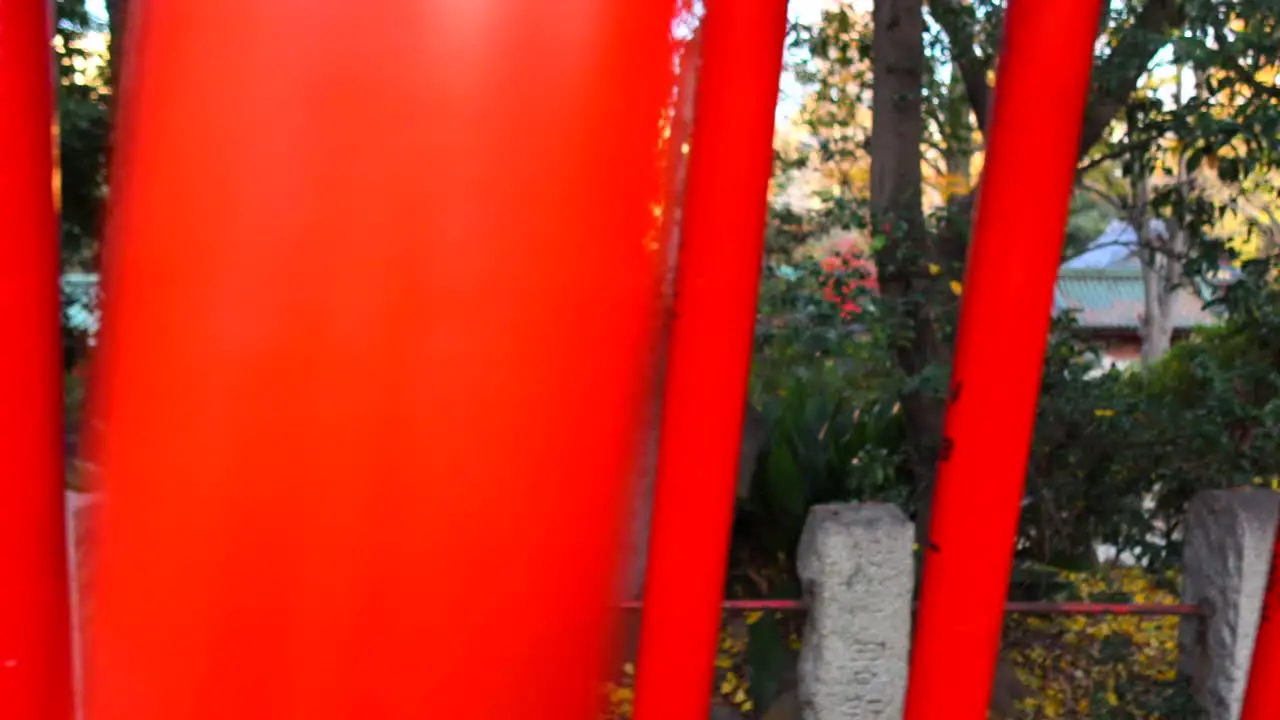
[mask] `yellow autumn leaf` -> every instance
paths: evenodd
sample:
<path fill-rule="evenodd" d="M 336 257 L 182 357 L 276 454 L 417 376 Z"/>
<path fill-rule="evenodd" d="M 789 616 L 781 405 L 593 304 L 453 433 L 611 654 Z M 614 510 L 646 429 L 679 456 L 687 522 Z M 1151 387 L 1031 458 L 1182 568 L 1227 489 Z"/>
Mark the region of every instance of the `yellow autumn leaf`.
<path fill-rule="evenodd" d="M 1095 409 L 1094 414 L 1099 417 L 1110 417 L 1115 415 L 1116 411 L 1114 409 L 1098 408 L 1100 409 Z"/>
<path fill-rule="evenodd" d="M 950 284 L 950 288 L 954 295 L 959 296 L 962 294 L 963 288 L 961 281 L 952 280 Z"/>
<path fill-rule="evenodd" d="M 614 687 L 610 694 L 610 701 L 614 703 L 621 703 L 631 701 L 633 697 L 633 692 L 632 688 L 626 687 Z"/>
<path fill-rule="evenodd" d="M 941 274 L 942 269 L 938 264 L 934 263 L 929 263 L 928 268 L 930 275 L 935 276 Z"/>
<path fill-rule="evenodd" d="M 752 611 L 745 614 L 745 620 L 746 624 L 751 625 L 759 621 L 762 617 L 763 613 L 759 611 Z"/>
<path fill-rule="evenodd" d="M 941 176 L 940 178 L 941 191 L 944 196 L 967 193 L 970 189 L 970 180 L 963 175 L 959 174 L 948 173 Z"/>

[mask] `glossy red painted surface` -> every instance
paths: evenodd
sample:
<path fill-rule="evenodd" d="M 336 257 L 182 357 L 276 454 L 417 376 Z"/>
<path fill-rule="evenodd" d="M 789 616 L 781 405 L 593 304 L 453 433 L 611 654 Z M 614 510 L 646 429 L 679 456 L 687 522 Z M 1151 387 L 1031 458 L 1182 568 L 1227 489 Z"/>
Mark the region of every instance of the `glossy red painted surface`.
<path fill-rule="evenodd" d="M 724 581 L 732 523 L 745 400 L 756 316 L 757 289 L 763 248 L 768 183 L 773 167 L 772 137 L 787 17 L 787 0 L 706 0 L 701 30 L 702 56 L 698 81 L 663 406 L 658 465 L 636 684 L 635 720 L 668 720 L 708 716 Z"/>
<path fill-rule="evenodd" d="M 128 64 L 104 268 L 106 292 L 96 414 L 105 423 L 97 458 L 105 491 L 90 680 L 93 720 L 374 719 L 595 718 L 608 650 L 628 487 L 665 254 L 655 237 L 654 207 L 663 197 L 661 118 L 672 97 L 671 3 L 602 0 L 476 3 L 435 0 L 338 2 L 205 0 L 145 3 L 130 18 Z M 513 587 L 528 590 L 531 601 L 516 618 L 504 600 Z"/>
<path fill-rule="evenodd" d="M 53 138 L 54 106 L 50 3 L 34 0 L 0 0 L 0 338 L 4 338 L 0 361 L 0 529 L 0 717 L 9 720 L 60 720 L 71 717 L 71 667 L 63 497 L 63 454 L 58 233 L 53 186 Z"/>
<path fill-rule="evenodd" d="M 1006 13 L 984 169 L 966 272 L 949 399 L 915 625 L 905 720 L 986 720 L 1002 628 L 1051 313 L 1053 292 L 1061 255 L 1101 7 L 1101 0 L 1011 0 Z M 1044 94 L 1044 77 L 1054 77 L 1054 93 Z"/>
<path fill-rule="evenodd" d="M 1280 717 L 1280 532 L 1274 544 L 1269 578 L 1265 593 L 1252 659 L 1248 683 L 1240 720 L 1273 720 Z"/>

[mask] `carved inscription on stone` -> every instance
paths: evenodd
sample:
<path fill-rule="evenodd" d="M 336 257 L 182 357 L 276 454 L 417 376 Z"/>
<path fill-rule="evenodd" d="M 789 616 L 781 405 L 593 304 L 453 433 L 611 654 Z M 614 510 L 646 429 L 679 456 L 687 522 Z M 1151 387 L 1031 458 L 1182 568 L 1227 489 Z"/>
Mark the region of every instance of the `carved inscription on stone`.
<path fill-rule="evenodd" d="M 879 677 L 876 665 L 884 659 L 887 643 L 857 640 L 851 644 L 851 653 L 852 667 L 850 677 L 858 693 L 852 697 L 847 708 L 850 718 L 879 718 L 886 712 L 888 704 L 876 682 Z"/>
<path fill-rule="evenodd" d="M 822 506 L 812 509 L 800 543 L 798 568 L 811 607 L 800 659 L 800 684 L 798 694 L 805 720 L 896 720 L 901 717 L 905 692 L 914 573 L 912 550 L 915 530 L 898 508 L 889 505 L 851 504 Z"/>

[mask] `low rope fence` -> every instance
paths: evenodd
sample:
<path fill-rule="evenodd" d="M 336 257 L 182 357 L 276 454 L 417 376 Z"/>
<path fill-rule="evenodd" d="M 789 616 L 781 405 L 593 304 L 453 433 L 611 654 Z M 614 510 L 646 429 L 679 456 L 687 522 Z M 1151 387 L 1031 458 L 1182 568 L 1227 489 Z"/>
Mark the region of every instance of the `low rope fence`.
<path fill-rule="evenodd" d="M 1119 615 L 1155 616 L 1203 616 L 1207 612 L 1199 606 L 1186 604 L 1146 603 L 1049 602 L 1028 601 L 1011 601 L 1005 604 L 1006 614 L 1031 615 L 1089 615 L 1096 616 Z M 721 607 L 727 612 L 798 612 L 807 610 L 807 604 L 801 599 L 752 599 L 748 600 L 724 600 Z M 643 611 L 643 601 L 629 601 L 619 604 L 622 610 Z"/>

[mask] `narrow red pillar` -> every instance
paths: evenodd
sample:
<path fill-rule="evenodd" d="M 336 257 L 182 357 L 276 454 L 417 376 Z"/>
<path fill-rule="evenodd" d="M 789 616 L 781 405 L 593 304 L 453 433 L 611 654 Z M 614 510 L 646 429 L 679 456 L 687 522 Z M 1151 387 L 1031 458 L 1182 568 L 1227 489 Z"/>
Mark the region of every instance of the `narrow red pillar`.
<path fill-rule="evenodd" d="M 660 119 L 671 98 L 671 7 L 667 2 L 383 0 L 337 3 L 204 0 L 148 3 L 130 18 L 130 48 L 105 268 L 107 287 L 98 416 L 104 427 L 98 458 L 105 491 L 90 692 L 93 720 L 524 718 L 594 720 L 611 621 L 645 359 L 653 337 L 663 253 L 653 208 L 662 198 Z M 530 600 L 513 612 L 511 594 Z"/>
<path fill-rule="evenodd" d="M 63 460 L 58 236 L 53 189 L 53 137 L 54 107 L 50 4 L 39 0 L 0 0 L 0 224 L 0 341 L 5 349 L 0 355 L 0 529 L 0 716 L 8 720 L 52 720 L 71 717 L 69 620 L 63 508 Z"/>
<path fill-rule="evenodd" d="M 708 714 L 733 508 L 763 245 L 768 183 L 772 168 L 772 133 L 786 27 L 786 0 L 707 0 L 702 29 L 702 56 L 696 94 L 691 154 L 677 269 L 676 291 L 664 401 L 638 669 L 635 719 L 663 720 L 704 717 Z"/>
<path fill-rule="evenodd" d="M 1268 581 L 1253 653 L 1241 720 L 1273 720 L 1280 717 L 1280 533 L 1277 533 Z"/>
<path fill-rule="evenodd" d="M 1042 372 L 1055 279 L 1060 261 L 1101 6 L 1100 0 L 1011 0 L 1005 19 L 1003 50 L 999 61 L 993 114 L 964 291 L 948 408 L 914 638 L 906 713 L 907 720 L 980 720 L 987 716 Z M 1044 94 L 1044 78 L 1054 77 L 1053 95 Z"/>

